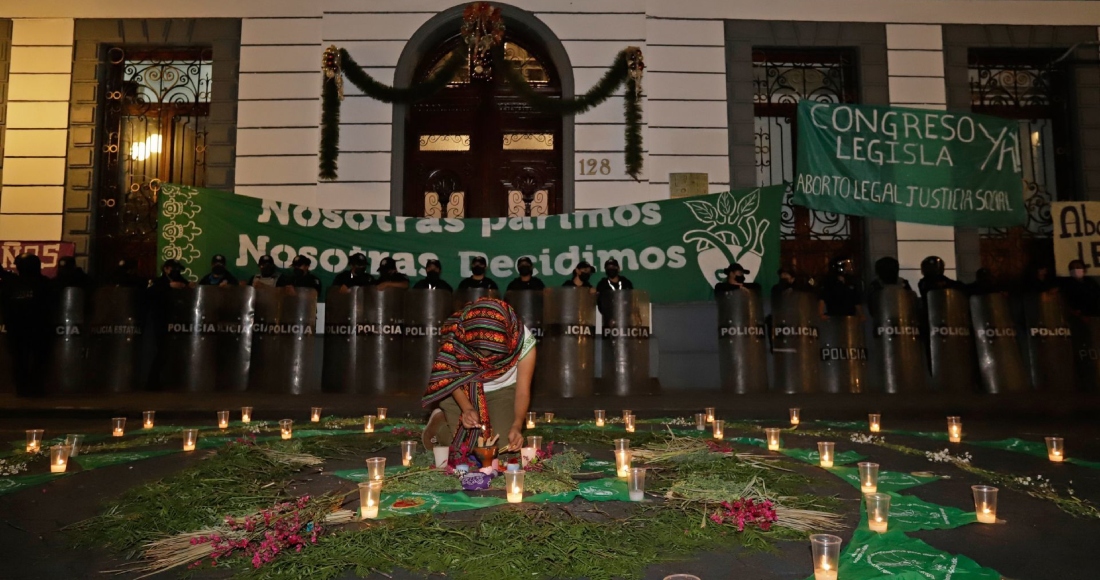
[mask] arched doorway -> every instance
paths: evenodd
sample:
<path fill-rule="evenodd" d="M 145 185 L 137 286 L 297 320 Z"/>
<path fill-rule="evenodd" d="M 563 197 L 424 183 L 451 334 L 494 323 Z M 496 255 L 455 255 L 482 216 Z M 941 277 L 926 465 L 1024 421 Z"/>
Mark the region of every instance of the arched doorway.
<path fill-rule="evenodd" d="M 558 115 L 538 112 L 524 102 L 496 75 L 481 79 L 466 66 L 459 70 L 449 85 L 433 97 L 406 107 L 405 124 L 402 214 L 413 216 L 444 217 L 513 217 L 546 215 L 563 212 L 563 119 Z M 563 83 L 545 48 L 534 37 L 510 28 L 503 41 L 506 58 L 523 73 L 529 84 L 542 94 L 561 97 Z M 418 81 L 431 76 L 463 41 L 457 34 L 427 50 L 415 69 L 414 79 Z"/>

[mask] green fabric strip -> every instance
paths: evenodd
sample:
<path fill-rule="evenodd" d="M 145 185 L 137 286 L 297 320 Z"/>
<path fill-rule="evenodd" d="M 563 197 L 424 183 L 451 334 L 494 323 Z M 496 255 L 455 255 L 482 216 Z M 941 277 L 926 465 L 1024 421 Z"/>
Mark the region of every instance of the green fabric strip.
<path fill-rule="evenodd" d="M 841 556 L 838 577 L 847 580 L 874 580 L 888 577 L 894 580 L 1001 580 L 1001 575 L 994 570 L 984 567 L 964 556 L 951 554 L 937 549 L 920 540 L 907 536 L 900 531 L 892 530 L 881 534 L 862 529 L 855 531 L 851 540 Z"/>
<path fill-rule="evenodd" d="M 99 453 L 88 455 L 80 455 L 72 460 L 76 462 L 85 470 L 89 470 L 156 457 L 182 452 L 174 449 L 172 450 L 148 450 L 130 451 L 110 453 Z"/>
<path fill-rule="evenodd" d="M 68 473 L 52 474 L 54 473 L 48 473 L 44 474 L 25 475 L 5 477 L 0 477 L 0 495 L 12 493 L 26 488 L 35 486 L 49 482 Z"/>
<path fill-rule="evenodd" d="M 938 480 L 939 476 L 919 476 L 905 473 L 888 471 L 879 471 L 878 492 L 894 492 Z M 857 468 L 851 467 L 834 467 L 832 468 L 823 468 L 853 485 L 857 489 L 862 489 Z"/>
<path fill-rule="evenodd" d="M 807 463 L 815 465 L 819 464 L 820 457 L 818 450 L 800 449 L 781 449 L 781 453 L 800 460 Z M 861 461 L 867 457 L 852 450 L 836 453 L 833 465 L 843 465 L 855 462 Z"/>
<path fill-rule="evenodd" d="M 951 529 L 976 522 L 976 514 L 956 508 L 926 502 L 914 496 L 904 495 L 887 491 L 891 498 L 888 522 L 888 531 L 912 532 L 926 530 Z M 861 507 L 861 519 L 858 528 L 862 530 L 868 530 L 867 521 L 866 502 Z"/>

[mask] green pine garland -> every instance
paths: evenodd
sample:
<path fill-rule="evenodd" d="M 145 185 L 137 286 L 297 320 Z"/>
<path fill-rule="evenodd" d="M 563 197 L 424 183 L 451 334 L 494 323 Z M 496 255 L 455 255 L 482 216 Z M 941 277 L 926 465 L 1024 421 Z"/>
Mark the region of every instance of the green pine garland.
<path fill-rule="evenodd" d="M 397 88 L 378 82 L 359 66 L 345 49 L 340 49 L 341 74 L 366 95 L 381 102 L 407 104 L 425 99 L 437 93 L 447 85 L 467 59 L 467 52 L 465 44 L 460 44 L 458 49 L 431 78 L 404 88 Z M 320 166 L 319 175 L 322 180 L 335 180 L 337 176 L 337 161 L 339 154 L 339 129 L 340 110 L 342 98 L 335 79 L 325 78 L 322 90 L 322 107 L 320 156 Z"/>

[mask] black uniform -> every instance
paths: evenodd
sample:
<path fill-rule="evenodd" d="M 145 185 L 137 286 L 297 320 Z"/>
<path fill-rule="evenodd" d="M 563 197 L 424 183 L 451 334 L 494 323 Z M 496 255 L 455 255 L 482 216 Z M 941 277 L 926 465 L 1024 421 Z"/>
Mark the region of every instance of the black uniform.
<path fill-rule="evenodd" d="M 774 300 L 778 296 L 788 291 L 796 291 L 813 292 L 815 289 L 811 283 L 796 278 L 794 282 L 788 282 L 781 279 L 771 288 L 771 296 Z"/>
<path fill-rule="evenodd" d="M 511 281 L 507 287 L 507 291 L 520 290 L 534 290 L 539 291 L 544 289 L 545 285 L 542 280 L 533 276 L 529 280 L 524 281 L 520 278 L 516 278 Z"/>
<path fill-rule="evenodd" d="M 477 280 L 472 277 L 468 277 L 460 281 L 458 288 L 460 290 L 471 288 L 482 288 L 494 290 L 498 289 L 497 284 L 491 279 L 487 277 L 483 277 L 481 280 Z"/>
<path fill-rule="evenodd" d="M 823 283 L 819 297 L 825 304 L 825 313 L 829 316 L 853 316 L 857 314 L 858 308 L 862 303 L 862 284 L 852 275 L 842 275 L 830 272 Z"/>
<path fill-rule="evenodd" d="M 1080 280 L 1069 278 L 1063 280 L 1060 287 L 1061 294 L 1070 310 L 1083 316 L 1100 316 L 1100 287 L 1094 279 L 1084 278 Z"/>
<path fill-rule="evenodd" d="M 249 278 L 248 283 L 249 286 L 255 286 L 257 283 L 268 286 L 275 287 L 289 285 L 285 281 L 286 275 L 276 271 L 272 276 L 265 276 L 261 274 L 256 274 Z"/>
<path fill-rule="evenodd" d="M 562 283 L 561 287 L 576 287 L 574 283 L 574 278 L 570 277 Z M 581 284 L 580 288 L 593 288 L 589 280 L 582 280 L 582 284 Z"/>
<path fill-rule="evenodd" d="M 447 282 L 440 277 L 434 278 L 434 279 L 425 277 L 417 282 L 413 287 L 413 289 L 440 289 L 449 291 L 453 291 L 453 287 Z"/>
<path fill-rule="evenodd" d="M 207 274 L 200 279 L 198 283 L 200 285 L 212 285 L 216 286 L 220 285 L 224 282 L 231 286 L 235 286 L 239 284 L 238 280 L 228 271 L 225 271 L 223 276 L 217 276 L 212 272 Z"/>
<path fill-rule="evenodd" d="M 53 284 L 58 288 L 77 287 L 85 289 L 89 287 L 91 282 L 90 278 L 83 270 L 72 262 L 68 262 L 58 268 Z"/>
<path fill-rule="evenodd" d="M 632 282 L 624 276 L 620 275 L 617 282 L 612 282 L 606 277 L 601 278 L 596 287 L 597 297 L 597 305 L 598 309 L 601 313 L 605 313 L 606 307 L 609 305 L 612 293 L 619 290 L 629 290 L 634 288 Z"/>
<path fill-rule="evenodd" d="M 277 285 L 280 287 L 290 286 L 298 288 L 311 288 L 317 291 L 318 295 L 321 296 L 322 286 L 320 279 L 310 272 L 302 273 L 296 269 L 292 275 L 282 277 Z"/>
<path fill-rule="evenodd" d="M 931 291 L 941 289 L 966 289 L 963 284 L 944 275 L 937 275 L 923 278 L 919 281 L 918 286 L 922 299 Z"/>
<path fill-rule="evenodd" d="M 14 380 L 17 394 L 23 397 L 35 397 L 44 396 L 44 377 L 49 365 L 48 357 L 51 335 L 50 313 L 53 296 L 50 290 L 51 281 L 41 274 L 12 276 L 5 278 L 0 303 L 3 309 L 3 319 L 8 337 L 8 346 L 12 360 Z"/>
<path fill-rule="evenodd" d="M 374 277 L 370 274 L 366 272 L 357 273 L 350 269 L 338 273 L 333 282 L 333 286 L 346 286 L 350 288 L 362 286 L 368 286 L 376 283 Z"/>
<path fill-rule="evenodd" d="M 725 281 L 715 284 L 714 292 L 716 295 L 727 292 L 745 290 L 750 290 L 759 291 L 761 285 L 754 283 L 743 283 L 739 285 L 735 285 Z"/>
<path fill-rule="evenodd" d="M 371 283 L 376 285 L 387 282 L 403 282 L 408 285 L 409 279 L 406 275 L 396 271 L 383 273 Z"/>

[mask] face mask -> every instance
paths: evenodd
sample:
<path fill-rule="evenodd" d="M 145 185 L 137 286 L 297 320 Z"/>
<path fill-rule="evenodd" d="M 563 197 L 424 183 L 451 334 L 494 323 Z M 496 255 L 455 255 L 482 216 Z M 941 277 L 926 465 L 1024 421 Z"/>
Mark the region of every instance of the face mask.
<path fill-rule="evenodd" d="M 605 271 L 607 276 L 610 278 L 614 278 L 614 277 L 618 276 L 620 270 L 617 268 L 607 268 Z"/>
<path fill-rule="evenodd" d="M 261 274 L 265 277 L 269 277 L 273 274 L 275 269 L 273 265 L 266 264 L 261 266 L 260 270 Z"/>
<path fill-rule="evenodd" d="M 738 283 L 744 283 L 746 279 L 744 275 L 736 275 L 735 277 L 734 275 L 734 280 Z"/>
<path fill-rule="evenodd" d="M 474 275 L 484 275 L 486 268 L 484 265 L 478 265 L 472 266 L 471 270 Z"/>
<path fill-rule="evenodd" d="M 1083 269 L 1073 269 L 1071 272 L 1074 278 L 1079 280 L 1084 278 L 1085 274 L 1085 270 Z"/>
<path fill-rule="evenodd" d="M 532 275 L 533 271 L 533 267 L 528 265 L 522 265 L 524 266 L 519 266 L 518 270 L 521 276 L 528 276 Z"/>
<path fill-rule="evenodd" d="M 225 266 L 220 264 L 217 264 L 212 266 L 212 272 L 216 274 L 220 275 L 224 274 L 226 270 Z"/>
<path fill-rule="evenodd" d="M 581 273 L 580 273 L 579 277 L 582 282 L 588 282 L 592 274 L 586 271 Z"/>
<path fill-rule="evenodd" d="M 440 278 L 440 271 L 436 270 L 428 270 L 426 274 L 426 278 L 434 280 Z"/>

